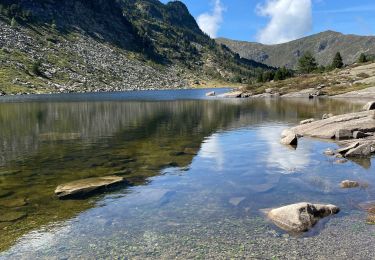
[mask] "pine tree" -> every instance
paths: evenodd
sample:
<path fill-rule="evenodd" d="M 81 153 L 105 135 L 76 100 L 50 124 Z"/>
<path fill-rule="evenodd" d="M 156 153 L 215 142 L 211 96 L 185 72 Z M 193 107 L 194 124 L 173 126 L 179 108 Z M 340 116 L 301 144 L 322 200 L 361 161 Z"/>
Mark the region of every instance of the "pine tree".
<path fill-rule="evenodd" d="M 310 73 L 316 70 L 318 65 L 317 64 L 316 60 L 310 51 L 303 54 L 303 56 L 299 59 L 298 64 L 298 70 L 302 73 Z"/>
<path fill-rule="evenodd" d="M 358 60 L 359 63 L 366 63 L 368 60 L 365 54 L 363 53 L 362 52 Z"/>
<path fill-rule="evenodd" d="M 342 57 L 340 52 L 337 52 L 333 60 L 332 65 L 333 68 L 342 68 L 344 65 Z"/>
<path fill-rule="evenodd" d="M 13 17 L 11 20 L 11 27 L 16 27 L 17 26 L 17 22 L 15 18 Z"/>

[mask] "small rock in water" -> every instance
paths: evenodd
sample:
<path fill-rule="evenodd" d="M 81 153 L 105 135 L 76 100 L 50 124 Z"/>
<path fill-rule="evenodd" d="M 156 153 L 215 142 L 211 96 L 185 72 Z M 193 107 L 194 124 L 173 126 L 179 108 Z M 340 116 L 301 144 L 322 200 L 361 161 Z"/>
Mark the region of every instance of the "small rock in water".
<path fill-rule="evenodd" d="M 360 186 L 359 182 L 355 181 L 345 180 L 346 181 L 342 181 L 340 185 L 342 189 L 343 188 L 347 189 L 350 188 L 356 188 Z"/>
<path fill-rule="evenodd" d="M 65 198 L 79 197 L 86 196 L 98 190 L 108 188 L 113 186 L 124 182 L 124 178 L 117 176 L 107 176 L 105 177 L 101 177 L 84 179 L 75 181 L 58 186 L 55 191 L 55 195 L 62 199 Z"/>
<path fill-rule="evenodd" d="M 279 227 L 287 231 L 299 233 L 300 232 L 305 232 L 309 230 L 321 219 L 330 215 L 337 214 L 340 210 L 337 206 L 331 205 L 314 204 L 305 202 L 294 204 L 271 210 L 268 214 L 268 217 Z"/>
<path fill-rule="evenodd" d="M 206 96 L 215 96 L 216 95 L 215 91 L 210 92 L 206 93 Z"/>
<path fill-rule="evenodd" d="M 198 148 L 190 148 L 188 147 L 184 149 L 184 153 L 190 155 L 197 155 L 199 150 Z"/>
<path fill-rule="evenodd" d="M 9 196 L 13 194 L 13 192 L 11 191 L 0 191 L 0 198 L 8 197 Z"/>
<path fill-rule="evenodd" d="M 300 122 L 301 126 L 302 125 L 314 122 L 316 120 L 312 118 L 313 119 L 308 119 L 301 121 Z"/>
<path fill-rule="evenodd" d="M 335 154 L 333 150 L 332 152 L 332 150 L 328 148 L 328 150 L 327 148 L 324 152 L 325 155 L 330 156 L 334 156 Z"/>
<path fill-rule="evenodd" d="M 296 134 L 292 132 L 286 132 L 284 133 L 283 131 L 282 135 L 282 136 L 281 143 L 285 145 L 292 145 L 296 146 L 298 143 L 298 138 Z M 283 136 L 285 134 L 287 135 Z"/>
<path fill-rule="evenodd" d="M 0 205 L 1 207 L 12 208 L 16 208 L 21 207 L 27 205 L 25 198 L 16 198 L 12 199 L 4 199 L 0 200 Z"/>
<path fill-rule="evenodd" d="M 346 159 L 339 159 L 334 162 L 337 164 L 343 164 L 349 161 Z"/>
<path fill-rule="evenodd" d="M 229 198 L 229 203 L 233 205 L 233 206 L 237 206 L 246 198 L 244 197 L 234 197 L 230 199 Z"/>

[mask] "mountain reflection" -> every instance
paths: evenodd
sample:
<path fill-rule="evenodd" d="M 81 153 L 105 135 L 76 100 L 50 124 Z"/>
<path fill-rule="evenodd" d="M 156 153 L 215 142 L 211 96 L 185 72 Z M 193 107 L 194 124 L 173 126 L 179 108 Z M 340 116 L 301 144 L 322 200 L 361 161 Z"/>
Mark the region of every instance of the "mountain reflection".
<path fill-rule="evenodd" d="M 225 161 L 220 142 L 215 137 L 216 132 L 250 126 L 264 125 L 269 121 L 276 121 L 283 125 L 293 124 L 304 118 L 314 117 L 326 113 L 338 113 L 357 110 L 359 105 L 329 100 L 314 101 L 302 100 L 190 100 L 168 101 L 115 101 L 42 102 L 0 103 L 0 214 L 23 217 L 15 220 L 0 222 L 0 250 L 7 248 L 20 236 L 29 231 L 49 223 L 68 219 L 87 209 L 93 207 L 95 200 L 69 201 L 58 201 L 53 195 L 55 187 L 62 183 L 84 178 L 114 174 L 123 176 L 133 185 L 145 184 L 151 176 L 158 175 L 163 167 L 188 167 L 198 150 L 201 157 L 214 161 L 214 166 L 219 170 L 223 168 Z M 302 166 L 309 157 L 298 153 L 292 158 L 277 156 L 272 144 L 278 138 L 277 131 L 271 129 L 259 135 L 270 143 L 269 163 L 275 163 L 274 158 L 280 158 L 276 163 L 287 169 L 292 168 L 291 163 L 299 162 Z"/>

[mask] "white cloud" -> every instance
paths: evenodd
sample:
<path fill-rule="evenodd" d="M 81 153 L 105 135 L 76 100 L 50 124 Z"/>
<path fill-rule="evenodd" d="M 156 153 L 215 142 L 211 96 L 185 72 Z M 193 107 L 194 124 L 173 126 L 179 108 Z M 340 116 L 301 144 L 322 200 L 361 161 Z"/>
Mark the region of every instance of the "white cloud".
<path fill-rule="evenodd" d="M 224 8 L 221 2 L 221 0 L 215 0 L 214 3 L 214 7 L 211 13 L 204 13 L 198 16 L 197 21 L 198 24 L 202 31 L 208 34 L 210 37 L 215 38 L 223 20 L 223 16 L 222 15 L 224 11 Z"/>
<path fill-rule="evenodd" d="M 265 44 L 277 44 L 287 42 L 302 37 L 312 29 L 312 0 L 267 0 L 265 4 L 257 6 L 257 13 L 261 16 L 270 17 L 270 20 L 266 27 L 260 31 L 257 37 L 258 41 Z"/>

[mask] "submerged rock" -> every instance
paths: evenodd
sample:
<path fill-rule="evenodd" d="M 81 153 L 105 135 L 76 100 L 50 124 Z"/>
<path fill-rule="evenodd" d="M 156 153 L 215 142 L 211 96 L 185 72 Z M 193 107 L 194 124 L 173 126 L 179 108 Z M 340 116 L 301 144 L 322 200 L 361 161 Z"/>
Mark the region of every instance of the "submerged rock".
<path fill-rule="evenodd" d="M 23 207 L 23 206 L 27 205 L 25 198 L 11 198 L 9 199 L 4 199 L 0 200 L 0 207 L 13 208 Z"/>
<path fill-rule="evenodd" d="M 339 159 L 335 161 L 335 164 L 344 164 L 348 162 L 348 160 L 346 159 Z"/>
<path fill-rule="evenodd" d="M 324 152 L 325 155 L 330 156 L 334 156 L 335 154 L 335 152 L 328 148 L 328 150 L 327 148 Z"/>
<path fill-rule="evenodd" d="M 346 181 L 342 181 L 340 185 L 341 188 L 347 189 L 352 188 L 356 188 L 360 186 L 359 182 L 355 181 L 345 180 Z"/>
<path fill-rule="evenodd" d="M 10 212 L 0 213 L 0 222 L 13 222 L 21 219 L 27 216 L 27 214 L 25 212 L 9 211 Z"/>
<path fill-rule="evenodd" d="M 238 206 L 245 198 L 246 197 L 234 197 L 229 199 L 229 203 L 234 206 Z"/>
<path fill-rule="evenodd" d="M 89 195 L 93 192 L 112 187 L 113 186 L 124 182 L 124 178 L 117 176 L 107 176 L 105 177 L 89 178 L 75 181 L 58 186 L 55 191 L 55 195 L 62 199 L 64 198 L 83 197 Z"/>
<path fill-rule="evenodd" d="M 286 206 L 271 210 L 268 214 L 268 217 L 279 227 L 289 232 L 305 232 L 309 230 L 321 219 L 328 216 L 338 213 L 340 209 L 337 206 L 331 205 L 314 204 L 303 202 Z"/>

